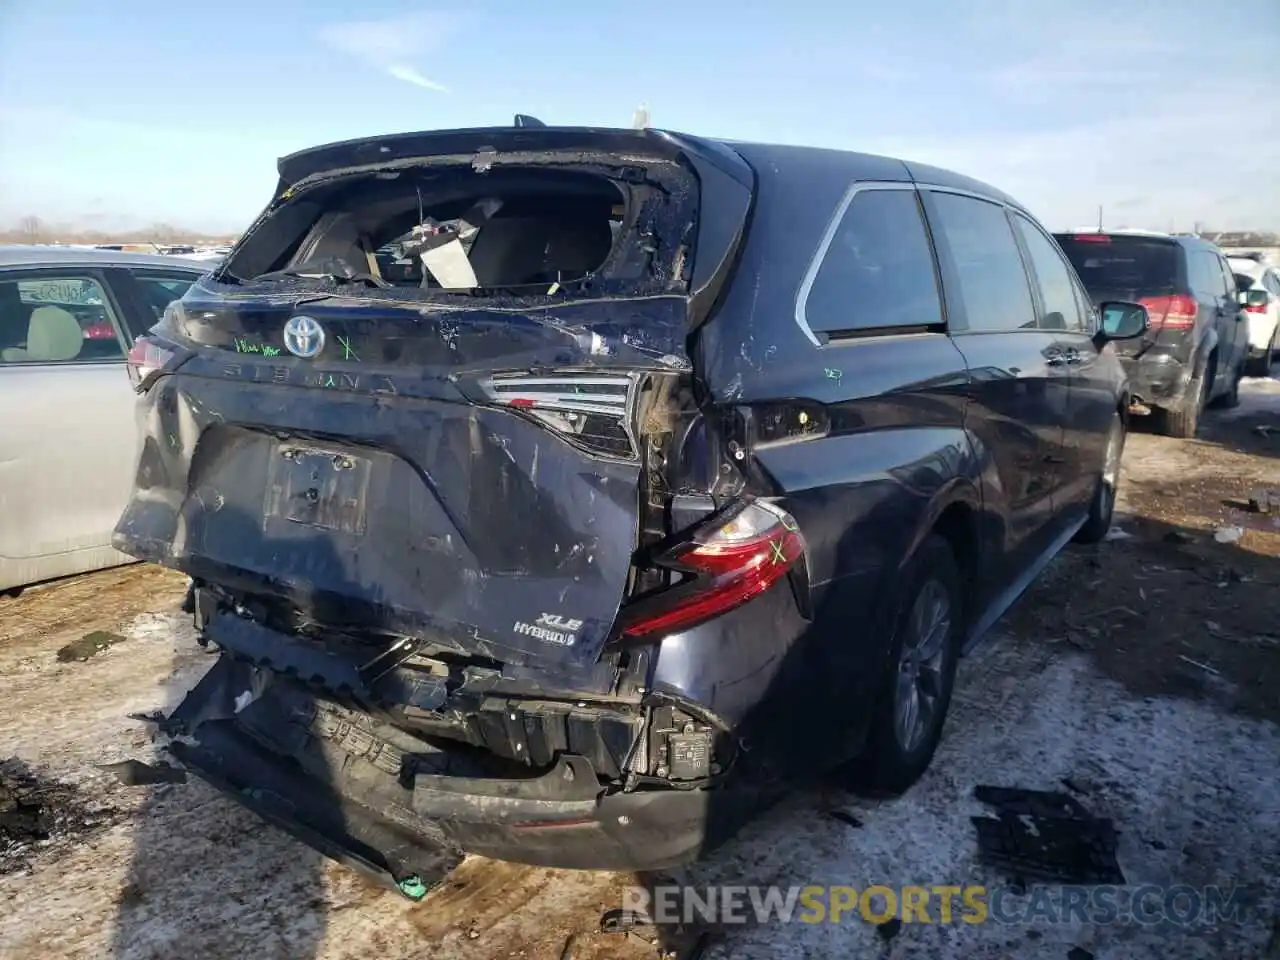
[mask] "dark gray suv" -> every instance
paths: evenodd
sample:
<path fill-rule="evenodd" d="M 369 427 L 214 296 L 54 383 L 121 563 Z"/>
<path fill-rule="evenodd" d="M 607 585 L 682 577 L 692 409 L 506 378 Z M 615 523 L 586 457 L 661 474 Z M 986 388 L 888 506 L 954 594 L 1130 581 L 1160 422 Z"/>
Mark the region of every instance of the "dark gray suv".
<path fill-rule="evenodd" d="M 1142 302 L 1149 309 L 1151 324 L 1144 337 L 1116 347 L 1130 379 L 1136 408 L 1153 412 L 1158 430 L 1175 437 L 1194 437 L 1203 408 L 1210 403 L 1230 408 L 1238 403 L 1238 387 L 1248 359 L 1248 330 L 1244 308 L 1237 298 L 1237 283 L 1221 249 L 1195 236 L 1143 233 L 1103 232 L 1059 234 L 1057 238 L 1095 302 L 1118 299 Z"/>
<path fill-rule="evenodd" d="M 1023 207 L 993 187 L 926 165 L 848 152 L 737 143 L 657 131 L 519 127 L 406 134 L 328 145 L 282 159 L 278 192 L 221 267 L 190 292 L 135 350 L 145 436 L 134 497 L 116 529 L 120 549 L 190 574 L 195 625 L 221 658 L 164 724 L 183 763 L 315 846 L 418 894 L 458 850 L 561 867 L 658 868 L 698 856 L 789 783 L 819 773 L 853 774 L 877 790 L 904 791 L 926 770 L 942 732 L 958 661 L 1069 539 L 1099 540 L 1109 527 L 1130 396 L 1112 340 L 1142 335 L 1147 313 L 1139 304 L 1092 305 L 1058 246 Z"/>

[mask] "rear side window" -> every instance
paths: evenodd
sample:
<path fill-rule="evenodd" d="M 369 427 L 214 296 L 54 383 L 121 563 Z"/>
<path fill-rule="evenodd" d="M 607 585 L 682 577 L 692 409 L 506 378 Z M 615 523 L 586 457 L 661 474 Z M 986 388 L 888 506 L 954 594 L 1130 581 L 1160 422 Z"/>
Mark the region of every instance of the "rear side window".
<path fill-rule="evenodd" d="M 158 274 L 150 274 L 134 273 L 134 279 L 144 303 L 149 311 L 150 319 L 159 320 L 170 303 L 181 298 L 195 281 L 195 276 L 166 276 Z"/>
<path fill-rule="evenodd" d="M 968 329 L 975 331 L 1005 331 L 1036 328 L 1037 324 L 1028 279 L 1016 241 L 1003 207 L 986 201 L 952 194 L 933 193 L 932 200 L 936 231 L 944 240 L 954 268 Z"/>
<path fill-rule="evenodd" d="M 1226 295 L 1227 287 L 1219 257 L 1214 253 L 1202 250 L 1190 252 L 1189 259 L 1191 288 L 1198 296 L 1210 299 L 1220 298 Z"/>
<path fill-rule="evenodd" d="M 1108 235 L 1058 235 L 1056 239 L 1088 291 L 1096 300 L 1100 296 L 1121 299 L 1134 299 L 1140 296 L 1180 293 L 1178 282 L 1178 259 L 1181 249 L 1174 243 L 1157 239 Z"/>
<path fill-rule="evenodd" d="M 42 273 L 32 276 L 0 280 L 0 364 L 85 362 L 123 359 L 123 348 L 117 332 L 119 325 L 103 288 L 97 279 L 82 276 Z"/>
<path fill-rule="evenodd" d="M 1029 254 L 1041 295 L 1042 309 L 1038 324 L 1041 329 L 1075 331 L 1081 331 L 1085 326 L 1069 269 L 1059 249 L 1037 228 L 1021 215 L 1014 215 L 1014 221 Z"/>
<path fill-rule="evenodd" d="M 914 189 L 865 189 L 856 193 L 839 222 L 802 302 L 802 317 L 813 332 L 832 333 L 890 327 L 914 327 L 940 325 L 943 318 L 932 252 Z"/>

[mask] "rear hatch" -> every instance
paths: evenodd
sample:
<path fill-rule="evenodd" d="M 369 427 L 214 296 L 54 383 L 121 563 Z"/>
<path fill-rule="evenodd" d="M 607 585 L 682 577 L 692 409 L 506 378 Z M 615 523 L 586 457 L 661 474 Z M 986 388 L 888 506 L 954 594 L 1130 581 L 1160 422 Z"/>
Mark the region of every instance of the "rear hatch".
<path fill-rule="evenodd" d="M 1113 346 L 1121 356 L 1139 357 L 1155 344 L 1170 345 L 1194 326 L 1198 305 L 1189 292 L 1182 266 L 1183 250 L 1174 239 L 1155 236 L 1098 233 L 1094 234 L 1056 234 L 1057 240 L 1073 265 L 1095 305 L 1108 300 L 1136 301 L 1148 307 L 1151 324 L 1143 338 L 1133 341 L 1116 341 Z"/>
<path fill-rule="evenodd" d="M 699 472 L 673 463 L 672 446 L 701 415 L 693 399 L 689 336 L 706 315 L 740 238 L 751 197 L 749 168 L 725 151 L 656 132 L 531 129 L 430 133 L 333 145 L 283 159 L 277 196 L 217 271 L 189 291 L 130 357 L 141 394 L 142 448 L 134 495 L 117 528 L 115 544 L 134 556 L 164 562 L 232 593 L 268 622 L 363 635 L 414 636 L 440 648 L 507 663 L 587 666 L 596 660 L 634 583 L 633 553 L 670 532 L 664 510 L 673 469 L 696 490 Z"/>

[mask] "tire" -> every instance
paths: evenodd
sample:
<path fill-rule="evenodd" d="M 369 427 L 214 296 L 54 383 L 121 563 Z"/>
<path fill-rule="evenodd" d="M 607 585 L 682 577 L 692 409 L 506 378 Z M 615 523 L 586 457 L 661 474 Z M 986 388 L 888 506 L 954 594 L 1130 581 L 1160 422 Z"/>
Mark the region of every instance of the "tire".
<path fill-rule="evenodd" d="M 1194 438 L 1198 428 L 1200 414 L 1204 406 L 1207 389 L 1207 380 L 1206 371 L 1202 371 L 1192 379 L 1186 396 L 1178 407 L 1158 409 L 1157 431 L 1166 436 L 1178 438 Z"/>
<path fill-rule="evenodd" d="M 1275 358 L 1276 340 L 1280 332 L 1280 325 L 1273 332 L 1267 346 L 1260 356 L 1248 361 L 1248 372 L 1251 376 L 1260 377 L 1269 377 L 1271 368 Z"/>
<path fill-rule="evenodd" d="M 1228 389 L 1214 400 L 1211 405 L 1214 409 L 1231 409 L 1239 406 L 1240 402 L 1239 389 L 1241 380 L 1244 374 L 1244 362 L 1242 361 L 1237 367 L 1231 379 Z"/>
<path fill-rule="evenodd" d="M 960 575 L 953 551 L 943 537 L 932 535 L 925 539 L 904 569 L 894 607 L 893 632 L 884 673 L 875 697 L 868 737 L 863 754 L 845 766 L 841 779 L 862 790 L 881 795 L 900 795 L 916 782 L 928 767 L 940 741 L 954 685 L 956 668 L 962 634 L 963 604 Z M 904 732 L 898 722 L 906 695 L 913 698 L 921 724 Z M 935 603 L 945 603 L 944 622 L 934 619 Z M 931 623 L 934 629 L 921 629 Z"/>
<path fill-rule="evenodd" d="M 1126 436 L 1125 424 L 1118 412 L 1113 418 L 1108 434 L 1107 445 L 1104 454 L 1104 459 L 1086 521 L 1074 537 L 1076 542 L 1088 544 L 1098 542 L 1104 539 L 1112 524 L 1118 486 L 1120 465 Z"/>

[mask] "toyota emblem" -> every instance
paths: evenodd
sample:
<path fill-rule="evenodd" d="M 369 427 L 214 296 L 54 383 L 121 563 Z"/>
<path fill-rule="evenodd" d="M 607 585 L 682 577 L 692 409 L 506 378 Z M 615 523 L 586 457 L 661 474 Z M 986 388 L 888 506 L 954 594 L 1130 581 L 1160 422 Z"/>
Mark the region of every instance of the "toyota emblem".
<path fill-rule="evenodd" d="M 283 331 L 283 338 L 286 349 L 295 356 L 305 359 L 311 359 L 320 354 L 324 347 L 326 339 L 324 331 L 318 321 L 308 316 L 294 316 L 286 324 Z"/>

